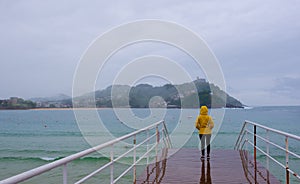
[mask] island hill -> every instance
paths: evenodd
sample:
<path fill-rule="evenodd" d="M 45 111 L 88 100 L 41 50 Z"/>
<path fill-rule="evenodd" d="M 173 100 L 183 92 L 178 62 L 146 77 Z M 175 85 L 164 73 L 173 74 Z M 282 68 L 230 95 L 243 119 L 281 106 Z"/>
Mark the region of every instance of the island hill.
<path fill-rule="evenodd" d="M 103 90 L 99 90 L 73 99 L 73 107 L 93 107 L 93 99 L 95 96 L 96 103 L 96 107 L 101 108 L 119 107 L 146 108 L 152 107 L 157 108 L 165 107 L 170 108 L 199 108 L 199 105 L 205 105 L 209 107 L 218 108 L 224 107 L 233 108 L 243 108 L 244 106 L 240 101 L 229 95 L 215 85 L 207 82 L 205 79 L 198 79 L 192 82 L 177 85 L 167 84 L 160 86 L 154 86 L 147 84 L 141 84 L 132 87 L 127 85 L 116 85 L 110 86 Z M 185 107 L 181 107 L 183 103 Z M 69 103 L 71 103 L 70 99 Z"/>
<path fill-rule="evenodd" d="M 73 99 L 71 97 L 61 94 L 55 97 L 45 98 L 32 98 L 29 100 L 25 100 L 21 98 L 14 97 L 4 100 L 0 100 L 0 109 L 22 109 L 45 108 L 84 108 L 95 107 L 93 98 L 95 97 L 97 108 L 106 108 L 117 107 L 121 108 L 125 107 L 138 108 L 147 108 L 151 107 L 158 108 L 199 108 L 200 105 L 205 105 L 211 108 L 219 108 L 223 107 L 232 108 L 243 108 L 244 106 L 241 102 L 223 91 L 213 84 L 209 83 L 204 79 L 198 79 L 190 83 L 179 84 L 179 85 L 166 84 L 162 86 L 152 86 L 148 84 L 141 84 L 132 87 L 127 85 L 116 85 L 110 86 L 103 90 L 100 90 L 77 97 Z"/>

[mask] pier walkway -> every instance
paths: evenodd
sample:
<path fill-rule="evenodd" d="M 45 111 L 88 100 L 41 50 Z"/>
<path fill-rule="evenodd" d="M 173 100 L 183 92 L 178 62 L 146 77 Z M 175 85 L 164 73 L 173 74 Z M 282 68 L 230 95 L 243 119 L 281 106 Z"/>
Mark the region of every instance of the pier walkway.
<path fill-rule="evenodd" d="M 163 184 L 170 183 L 174 184 L 179 183 L 189 184 L 202 183 L 226 184 L 264 183 L 269 183 L 276 184 L 280 182 L 264 168 L 257 163 L 256 167 L 252 159 L 248 159 L 247 152 L 234 150 L 212 150 L 211 158 L 208 162 L 205 158 L 204 162 L 200 160 L 200 151 L 197 149 L 182 149 L 178 150 L 172 149 L 167 149 L 165 154 L 170 154 L 175 151 L 176 153 L 166 159 L 162 159 L 154 164 L 149 165 L 138 179 L 136 183 L 159 183 Z"/>

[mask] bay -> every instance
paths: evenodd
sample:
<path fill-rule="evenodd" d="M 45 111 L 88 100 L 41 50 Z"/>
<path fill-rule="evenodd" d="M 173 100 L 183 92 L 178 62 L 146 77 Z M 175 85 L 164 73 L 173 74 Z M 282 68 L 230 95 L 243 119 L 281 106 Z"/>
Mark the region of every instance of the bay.
<path fill-rule="evenodd" d="M 135 130 L 135 127 L 143 127 L 160 120 L 164 119 L 171 135 L 172 142 L 175 147 L 199 147 L 199 142 L 198 133 L 193 127 L 199 109 L 169 109 L 165 110 L 157 109 L 152 111 L 149 109 L 133 109 L 132 114 L 128 114 L 124 111 L 125 116 L 136 121 L 132 124 L 128 124 L 118 117 L 113 109 L 98 109 L 97 112 L 103 123 L 105 129 L 98 130 L 88 129 L 90 132 L 83 131 L 83 125 L 78 123 L 78 119 L 72 110 L 0 110 L 0 180 L 75 153 L 91 147 L 94 144 L 102 143 L 114 137 L 119 137 Z M 217 121 L 215 123 L 218 128 L 213 132 L 212 149 L 233 149 L 235 143 L 243 123 L 246 119 L 252 121 L 280 130 L 300 136 L 300 106 L 279 106 L 277 107 L 257 107 L 246 109 L 213 109 L 217 114 L 224 110 L 224 117 L 221 122 Z M 108 161 L 105 155 L 98 154 L 74 162 L 70 167 L 77 167 L 76 171 L 70 171 L 70 176 L 77 178 L 100 165 Z M 50 183 L 55 183 L 61 180 L 61 171 L 51 171 L 50 175 L 43 176 L 49 179 Z M 291 141 L 291 150 L 300 150 L 299 142 L 295 142 Z M 88 116 L 88 109 L 81 112 L 87 112 L 85 119 L 86 122 L 94 122 L 96 120 Z M 97 141 L 91 145 L 86 137 L 94 137 Z M 40 183 L 42 176 L 35 179 L 28 183 Z M 128 183 L 132 179 L 129 177 L 125 178 L 121 183 Z M 176 137 L 187 139 L 182 143 L 177 141 Z M 103 177 L 106 181 L 110 173 L 105 173 Z M 285 159 L 279 155 L 285 155 L 278 152 L 277 158 Z M 274 167 L 273 172 L 278 172 L 276 165 Z M 299 160 L 293 161 L 297 166 Z M 111 137 L 106 137 L 108 131 Z M 264 157 L 259 158 L 264 163 Z M 281 143 L 284 139 L 277 140 Z M 278 176 L 282 177 L 281 171 Z M 160 114 L 159 111 L 166 111 Z"/>

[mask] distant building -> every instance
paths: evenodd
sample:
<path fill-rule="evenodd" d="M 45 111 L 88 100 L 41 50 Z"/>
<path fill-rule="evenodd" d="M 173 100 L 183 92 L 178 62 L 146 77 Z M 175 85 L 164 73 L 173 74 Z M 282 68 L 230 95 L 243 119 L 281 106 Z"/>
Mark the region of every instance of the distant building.
<path fill-rule="evenodd" d="M 16 105 L 18 103 L 18 99 L 20 98 L 16 97 L 10 97 L 10 102 L 12 105 Z"/>
<path fill-rule="evenodd" d="M 200 82 L 206 82 L 206 79 L 197 77 L 196 80 Z"/>
<path fill-rule="evenodd" d="M 37 103 L 36 101 L 36 107 L 41 108 L 39 107 L 43 107 L 43 103 L 38 101 Z"/>

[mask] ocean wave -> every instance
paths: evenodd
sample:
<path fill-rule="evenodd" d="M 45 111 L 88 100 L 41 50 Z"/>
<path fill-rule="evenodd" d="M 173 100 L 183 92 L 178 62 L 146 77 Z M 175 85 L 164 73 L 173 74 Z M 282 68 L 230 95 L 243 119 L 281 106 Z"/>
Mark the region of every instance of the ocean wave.
<path fill-rule="evenodd" d="M 52 161 L 60 159 L 62 157 L 38 157 L 42 160 L 48 161 Z"/>
<path fill-rule="evenodd" d="M 32 157 L 21 157 L 15 156 L 17 157 L 10 156 L 12 157 L 0 157 L 0 162 L 5 161 L 43 161 L 50 162 L 55 161 L 61 159 L 66 157 L 59 157 L 61 156 L 55 157 L 42 156 Z M 94 156 L 87 156 L 85 157 L 84 157 L 74 160 L 74 162 L 89 161 L 95 162 L 96 161 L 110 161 L 110 159 L 109 157 L 99 156 L 100 157 Z M 123 160 L 131 160 L 134 158 L 132 157 L 124 157 Z"/>
<path fill-rule="evenodd" d="M 98 157 L 94 156 L 96 157 L 90 156 L 92 157 L 83 157 L 77 160 L 78 161 L 97 161 L 101 160 L 102 161 L 110 161 L 110 158 L 101 156 L 102 157 Z"/>
<path fill-rule="evenodd" d="M 61 150 L 43 150 L 27 149 L 22 150 L 10 149 L 0 149 L 0 152 L 9 154 L 15 154 L 13 155 L 22 154 L 37 154 L 42 155 L 40 154 L 47 155 L 55 155 L 53 154 L 60 155 L 70 155 L 75 153 L 81 150 L 68 151 L 68 150 L 63 151 Z"/>
<path fill-rule="evenodd" d="M 64 157 L 45 157 L 41 156 L 43 157 L 0 157 L 0 161 L 2 162 L 3 161 L 53 161 L 58 160 Z"/>

